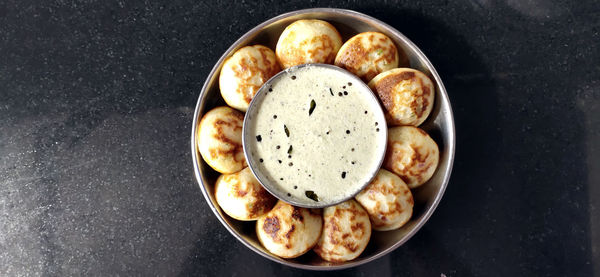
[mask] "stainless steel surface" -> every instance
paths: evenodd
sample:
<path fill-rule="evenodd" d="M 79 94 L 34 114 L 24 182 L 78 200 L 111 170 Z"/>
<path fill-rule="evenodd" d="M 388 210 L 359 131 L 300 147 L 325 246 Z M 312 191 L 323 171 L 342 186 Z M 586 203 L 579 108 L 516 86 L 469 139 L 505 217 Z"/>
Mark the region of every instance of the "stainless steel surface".
<path fill-rule="evenodd" d="M 256 168 L 256 161 L 252 159 L 249 153 L 248 140 L 255 138 L 248 133 L 247 125 L 250 120 L 249 116 L 256 107 L 255 102 L 263 96 L 272 83 L 279 79 L 284 75 L 297 69 L 309 66 L 316 67 L 323 67 L 337 71 L 343 74 L 356 85 L 361 87 L 361 89 L 369 94 L 369 98 L 377 108 L 374 112 L 382 119 L 385 120 L 383 110 L 379 104 L 377 97 L 363 81 L 355 75 L 339 67 L 327 64 L 304 64 L 298 66 L 292 67 L 280 72 L 267 81 L 258 91 L 251 102 L 244 118 L 242 138 L 244 154 L 249 167 L 254 175 L 264 188 L 277 198 L 296 206 L 308 208 L 322 208 L 340 203 L 352 198 L 368 185 L 376 175 L 383 162 L 386 148 L 385 146 L 380 153 L 374 153 L 377 157 L 378 165 L 373 172 L 369 172 L 369 180 L 357 188 L 357 191 L 352 192 L 349 196 L 334 202 L 320 202 L 310 201 L 302 202 L 286 197 L 286 192 L 278 189 L 259 173 Z M 380 128 L 382 134 L 387 139 L 387 126 L 384 128 Z"/>
<path fill-rule="evenodd" d="M 437 72 L 424 54 L 406 37 L 390 26 L 374 18 L 354 11 L 328 8 L 320 8 L 295 11 L 277 16 L 255 27 L 240 38 L 223 54 L 210 73 L 200 93 L 194 116 L 191 138 L 191 148 L 195 173 L 201 189 L 209 205 L 217 217 L 232 234 L 245 245 L 262 256 L 285 265 L 312 270 L 334 270 L 357 266 L 379 258 L 400 246 L 414 235 L 425 223 L 434 211 L 441 199 L 449 180 L 455 152 L 455 131 L 452 111 L 445 88 Z M 218 75 L 223 62 L 228 56 L 241 47 L 251 44 L 262 44 L 274 49 L 279 35 L 287 25 L 296 20 L 309 18 L 326 20 L 335 26 L 341 34 L 344 41 L 357 33 L 367 31 L 379 31 L 389 36 L 400 50 L 405 52 L 409 59 L 410 67 L 420 70 L 431 77 L 436 87 L 436 97 L 434 107 L 428 119 L 420 127 L 427 131 L 438 144 L 440 151 L 440 162 L 434 175 L 427 183 L 413 191 L 415 206 L 411 220 L 404 226 L 398 230 L 382 232 L 374 231 L 367 249 L 356 259 L 348 262 L 334 264 L 323 261 L 315 254 L 310 252 L 296 259 L 282 259 L 271 254 L 261 246 L 254 233 L 254 222 L 243 222 L 232 219 L 222 212 L 215 201 L 213 186 L 218 174 L 203 162 L 196 148 L 196 140 L 197 124 L 204 113 L 214 107 L 225 104 L 220 95 L 218 83 Z"/>

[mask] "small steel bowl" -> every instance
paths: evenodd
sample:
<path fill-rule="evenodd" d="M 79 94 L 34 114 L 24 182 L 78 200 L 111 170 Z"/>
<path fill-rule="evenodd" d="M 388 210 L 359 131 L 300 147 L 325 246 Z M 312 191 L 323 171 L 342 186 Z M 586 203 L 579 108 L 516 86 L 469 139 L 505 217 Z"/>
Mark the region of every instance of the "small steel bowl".
<path fill-rule="evenodd" d="M 257 92 L 251 102 L 244 118 L 242 136 L 243 147 L 246 160 L 249 167 L 252 172 L 257 179 L 266 190 L 276 197 L 295 206 L 307 208 L 322 208 L 343 202 L 352 198 L 366 187 L 379 171 L 384 159 L 386 147 L 381 148 L 379 153 L 372 153 L 377 159 L 377 167 L 374 167 L 369 173 L 369 179 L 346 197 L 333 202 L 324 202 L 308 201 L 302 202 L 297 199 L 286 197 L 286 192 L 278 188 L 267 179 L 263 175 L 257 168 L 257 161 L 252 159 L 251 150 L 248 146 L 250 140 L 254 139 L 253 135 L 249 133 L 248 125 L 251 120 L 250 116 L 256 107 L 255 103 L 263 97 L 271 86 L 271 84 L 281 78 L 293 71 L 306 67 L 321 67 L 337 71 L 344 75 L 347 80 L 351 80 L 354 86 L 358 86 L 362 92 L 368 93 L 370 102 L 377 108 L 372 111 L 377 117 L 379 122 L 385 122 L 385 118 L 383 110 L 379 104 L 378 98 L 364 82 L 360 78 L 344 69 L 333 65 L 325 64 L 304 64 L 286 69 L 278 73 L 268 80 Z M 382 126 L 380 134 L 383 141 L 379 143 L 387 144 L 387 126 Z"/>
<path fill-rule="evenodd" d="M 455 153 L 455 132 L 453 116 L 447 93 L 437 72 L 425 55 L 407 38 L 394 28 L 372 17 L 354 11 L 329 8 L 319 8 L 295 11 L 277 16 L 260 24 L 242 36 L 223 54 L 211 71 L 201 91 L 194 114 L 191 137 L 191 149 L 195 174 L 203 194 L 213 212 L 229 232 L 246 246 L 264 257 L 276 262 L 298 268 L 314 270 L 334 270 L 348 268 L 364 264 L 383 256 L 402 245 L 420 229 L 430 217 L 441 200 L 449 180 Z M 219 207 L 214 196 L 214 184 L 219 174 L 210 168 L 202 159 L 197 148 L 197 127 L 202 116 L 211 109 L 217 106 L 226 105 L 219 92 L 218 76 L 224 60 L 245 45 L 260 44 L 275 49 L 278 38 L 285 27 L 298 19 L 319 19 L 327 21 L 336 27 L 345 41 L 357 33 L 368 31 L 376 31 L 386 34 L 394 41 L 399 50 L 407 55 L 411 67 L 423 72 L 431 78 L 436 88 L 435 104 L 427 120 L 419 127 L 427 131 L 439 146 L 440 156 L 438 168 L 430 180 L 420 187 L 412 191 L 415 202 L 412 219 L 400 229 L 385 232 L 373 231 L 369 244 L 363 253 L 356 259 L 342 263 L 331 263 L 321 260 L 313 251 L 294 259 L 283 259 L 268 252 L 259 242 L 255 233 L 255 222 L 243 222 L 230 218 Z"/>

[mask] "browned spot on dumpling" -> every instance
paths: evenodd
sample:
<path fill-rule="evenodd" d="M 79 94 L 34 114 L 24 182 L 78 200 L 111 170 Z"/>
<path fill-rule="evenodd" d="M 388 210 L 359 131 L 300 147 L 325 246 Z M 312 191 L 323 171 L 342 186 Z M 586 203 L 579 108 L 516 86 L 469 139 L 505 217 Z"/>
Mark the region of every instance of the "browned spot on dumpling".
<path fill-rule="evenodd" d="M 356 258 L 365 248 L 371 236 L 371 226 L 368 215 L 360 205 L 355 200 L 350 200 L 334 206 L 325 208 L 323 213 L 324 225 L 323 234 L 314 250 L 319 256 L 328 261 L 335 262 L 340 262 L 350 260 Z"/>
<path fill-rule="evenodd" d="M 344 241 L 343 245 L 344 247 L 345 248 L 351 252 L 355 252 L 359 247 L 359 245 L 357 244 L 352 242 Z"/>
<path fill-rule="evenodd" d="M 364 224 L 360 222 L 356 223 L 351 225 L 351 230 L 354 232 L 360 231 L 364 232 Z"/>
<path fill-rule="evenodd" d="M 247 195 L 248 191 L 245 190 L 240 187 L 240 183 L 236 180 L 231 182 L 234 182 L 234 187 L 235 195 L 238 197 L 245 197 L 243 196 Z"/>
<path fill-rule="evenodd" d="M 245 59 L 241 59 L 239 62 L 239 67 L 233 67 L 234 75 L 240 80 L 237 89 L 238 94 L 243 95 L 245 101 L 249 104 L 260 87 L 270 78 L 280 71 L 279 65 L 270 61 L 264 51 L 270 51 L 270 49 L 258 48 L 259 51 L 266 68 L 260 67 L 258 59 L 252 57 Z M 252 78 L 258 78 L 259 82 L 252 82 Z"/>
<path fill-rule="evenodd" d="M 280 67 L 272 50 L 262 45 L 254 45 L 241 48 L 225 61 L 219 77 L 219 84 L 222 95 L 227 104 L 241 111 L 246 111 L 252 99 L 262 85 L 273 76 L 280 71 Z"/>
<path fill-rule="evenodd" d="M 298 20 L 287 27 L 281 35 L 277 44 L 276 51 L 276 55 L 279 62 L 284 68 L 307 63 L 333 63 L 337 52 L 341 46 L 341 37 L 335 28 L 330 24 L 321 20 Z"/>
<path fill-rule="evenodd" d="M 404 72 L 397 75 L 391 75 L 380 80 L 375 86 L 375 88 L 386 109 L 392 110 L 396 104 L 394 101 L 395 86 L 402 81 L 407 80 L 411 82 L 415 82 L 421 86 L 423 85 L 421 79 L 415 78 L 415 74 L 412 72 Z M 400 104 L 405 105 L 411 108 L 415 113 L 418 117 L 422 116 L 424 109 L 417 109 L 418 102 L 413 101 L 409 101 L 404 99 Z M 429 93 L 429 88 L 423 88 L 421 92 L 415 96 L 419 97 L 423 97 L 423 101 L 422 106 L 426 106 L 429 105 L 427 97 L 426 97 Z M 389 120 L 394 120 L 393 118 Z"/>
<path fill-rule="evenodd" d="M 241 139 L 241 135 L 243 122 L 243 114 L 228 107 L 217 107 L 206 113 L 202 118 L 199 125 L 197 136 L 198 143 L 197 147 L 204 160 L 215 170 L 222 173 L 233 173 L 239 171 L 246 166 Z"/>
<path fill-rule="evenodd" d="M 231 147 L 224 149 L 217 147 L 209 148 L 209 152 L 211 153 L 211 157 L 216 159 L 220 156 L 231 156 L 235 162 L 241 162 L 242 160 L 239 154 L 240 152 L 243 153 L 242 145 L 238 142 L 232 139 L 223 132 L 221 125 L 216 124 L 217 133 L 213 134 L 213 138 L 218 141 L 226 144 L 231 145 Z"/>
<path fill-rule="evenodd" d="M 399 63 L 399 56 L 398 51 L 393 41 L 384 34 L 376 32 L 365 32 L 357 35 L 348 40 L 341 48 L 336 57 L 335 61 L 335 65 L 344 68 L 363 79 L 366 83 L 382 72 L 398 67 Z"/>
<path fill-rule="evenodd" d="M 388 129 L 388 145 L 383 165 L 384 168 L 393 172 L 399 175 L 409 188 L 414 188 L 421 185 L 430 179 L 438 165 L 439 159 L 439 150 L 437 144 L 424 132 L 415 127 L 409 126 L 401 126 Z"/>
<path fill-rule="evenodd" d="M 374 230 L 385 231 L 399 228 L 408 222 L 412 215 L 413 205 L 413 201 L 412 194 L 403 180 L 398 176 L 391 172 L 384 169 L 380 169 L 376 176 L 365 189 L 356 195 L 355 199 L 362 205 L 369 215 Z"/>
<path fill-rule="evenodd" d="M 301 213 L 301 208 L 293 206 L 295 207 L 293 207 L 292 218 L 293 218 L 301 222 L 303 221 L 303 217 Z"/>
<path fill-rule="evenodd" d="M 292 225 L 289 231 L 287 233 L 286 231 L 285 237 L 289 239 L 293 233 L 295 229 L 295 225 Z"/>
<path fill-rule="evenodd" d="M 222 210 L 230 216 L 236 219 L 245 221 L 254 220 L 270 211 L 277 200 L 265 190 L 251 172 L 248 167 L 238 172 L 230 174 L 224 174 L 219 177 L 215 184 L 215 197 Z"/>
<path fill-rule="evenodd" d="M 251 217 L 254 218 L 263 214 L 269 210 L 274 206 L 276 202 L 276 198 L 274 197 L 267 191 L 261 186 L 260 189 L 256 189 L 252 190 L 252 195 L 257 200 L 253 203 L 248 203 L 247 208 Z"/>
<path fill-rule="evenodd" d="M 376 76 L 369 82 L 369 86 L 379 97 L 385 109 L 386 119 L 390 125 L 409 125 L 418 126 L 427 118 L 433 107 L 433 102 L 435 97 L 433 84 L 427 76 L 416 70 L 408 68 L 398 68 L 386 71 Z"/>
<path fill-rule="evenodd" d="M 270 252 L 281 257 L 288 258 L 296 257 L 306 252 L 315 245 L 321 233 L 322 225 L 322 216 L 310 213 L 308 209 L 292 206 L 280 200 L 271 211 L 257 221 L 257 235 L 262 245 Z M 277 218 L 278 228 L 276 233 L 266 231 L 274 229 L 269 227 L 264 229 L 268 223 L 269 218 Z"/>
<path fill-rule="evenodd" d="M 386 152 L 385 167 L 399 174 L 403 181 L 410 182 L 412 178 L 418 183 L 423 183 L 425 178 L 424 173 L 430 170 L 430 167 L 434 165 L 426 162 L 429 156 L 429 151 L 423 151 L 420 147 L 413 145 L 408 145 L 412 151 L 406 151 L 397 143 L 392 143 L 392 149 L 397 149 Z M 407 160 L 407 162 L 402 164 L 395 162 L 399 160 Z M 425 166 L 416 166 L 422 164 Z"/>
<path fill-rule="evenodd" d="M 280 229 L 279 219 L 276 217 L 267 217 L 265 220 L 263 227 L 263 230 L 275 240 L 278 241 L 278 239 L 277 235 Z"/>

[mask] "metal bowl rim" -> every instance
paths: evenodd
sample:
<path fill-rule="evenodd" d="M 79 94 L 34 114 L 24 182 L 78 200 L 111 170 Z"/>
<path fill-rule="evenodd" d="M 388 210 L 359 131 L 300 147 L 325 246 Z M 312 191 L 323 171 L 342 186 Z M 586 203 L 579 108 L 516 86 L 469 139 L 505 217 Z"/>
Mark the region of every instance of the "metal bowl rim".
<path fill-rule="evenodd" d="M 446 190 L 451 174 L 455 155 L 456 139 L 454 119 L 451 105 L 444 85 L 439 75 L 429 60 L 416 45 L 400 32 L 391 26 L 375 18 L 352 10 L 333 8 L 312 8 L 298 10 L 284 13 L 269 19 L 249 30 L 231 45 L 220 58 L 210 72 L 203 86 L 195 108 L 191 136 L 191 149 L 195 175 L 205 199 L 213 212 L 222 224 L 230 233 L 247 247 L 262 256 L 274 262 L 301 269 L 325 271 L 347 269 L 365 264 L 388 254 L 402 245 L 416 234 L 429 219 L 437 207 Z M 439 191 L 436 195 L 430 207 L 412 230 L 390 247 L 365 259 L 352 261 L 337 265 L 309 265 L 292 263 L 282 259 L 278 259 L 258 249 L 248 242 L 235 231 L 229 225 L 219 213 L 217 208 L 211 200 L 205 185 L 202 179 L 196 146 L 196 135 L 200 112 L 210 79 L 214 76 L 230 53 L 244 41 L 269 25 L 280 20 L 293 16 L 311 13 L 318 13 L 335 14 L 357 18 L 361 21 L 370 21 L 385 29 L 399 38 L 410 48 L 415 52 L 419 59 L 423 61 L 440 88 L 439 94 L 448 105 L 447 113 L 450 132 L 447 145 L 449 162 L 444 170 L 444 175 Z"/>

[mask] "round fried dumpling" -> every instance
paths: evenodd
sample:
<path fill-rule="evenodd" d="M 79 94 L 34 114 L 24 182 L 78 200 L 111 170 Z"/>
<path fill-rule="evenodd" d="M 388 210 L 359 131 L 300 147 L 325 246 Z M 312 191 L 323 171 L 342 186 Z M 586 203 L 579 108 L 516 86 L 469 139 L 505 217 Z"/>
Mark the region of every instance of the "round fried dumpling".
<path fill-rule="evenodd" d="M 298 65 L 310 63 L 325 63 L 332 64 L 342 44 L 341 36 L 334 26 L 325 21 L 312 19 L 313 20 L 298 20 L 287 26 L 280 36 L 276 48 L 276 55 L 279 62 L 283 68 L 287 68 Z"/>
<path fill-rule="evenodd" d="M 393 230 L 399 228 L 409 221 L 412 215 L 414 203 L 411 191 L 402 179 L 393 173 L 384 169 L 380 169 L 378 173 L 368 186 L 354 198 L 362 205 L 369 215 L 374 230 L 382 231 Z"/>
<path fill-rule="evenodd" d="M 410 126 L 391 127 L 388 131 L 388 144 L 385 157 L 383 164 L 384 168 L 395 173 L 412 189 L 417 187 L 428 181 L 434 173 L 438 165 L 439 159 L 439 150 L 437 145 L 433 139 L 424 131 L 416 127 Z"/>
<path fill-rule="evenodd" d="M 265 190 L 254 176 L 249 168 L 248 167 L 236 173 L 230 174 L 224 174 L 219 177 L 215 184 L 215 197 L 217 202 L 223 211 L 230 216 L 238 220 L 247 221 L 254 220 L 270 211 L 276 202 L 276 198 Z"/>
<path fill-rule="evenodd" d="M 205 114 L 200 121 L 197 138 L 198 143 L 197 146 L 201 155 L 207 164 L 220 173 L 233 173 L 239 171 L 247 166 L 243 151 L 242 140 L 242 130 L 244 115 L 241 113 L 229 107 L 222 106 L 214 108 Z"/>
<path fill-rule="evenodd" d="M 378 32 L 364 32 L 358 34 L 351 38 L 343 44 L 335 59 L 335 65 L 343 68 L 354 74 L 362 79 L 366 82 L 368 82 L 380 73 L 398 67 L 399 61 L 399 56 L 398 51 L 393 41 L 387 36 Z"/>
<path fill-rule="evenodd" d="M 241 111 L 246 111 L 252 99 L 258 90 L 267 80 L 280 71 L 280 67 L 276 60 L 275 53 L 267 47 L 260 45 L 242 47 L 238 50 L 229 58 L 225 61 L 220 73 L 219 83 L 221 94 L 228 105 Z"/>
<path fill-rule="evenodd" d="M 287 258 L 292 258 L 300 256 L 310 250 L 317 242 L 321 233 L 323 221 L 320 210 L 295 207 L 280 200 L 270 212 L 258 219 L 256 226 L 256 230 L 257 236 L 262 245 L 270 252 L 280 257 Z"/>
<path fill-rule="evenodd" d="M 340 262 L 352 260 L 360 255 L 366 247 L 369 241 L 371 234 L 371 226 L 367 212 L 354 200 L 351 199 L 334 206 L 324 208 L 323 213 L 324 226 L 322 234 L 314 250 L 322 259 L 332 262 Z"/>
<path fill-rule="evenodd" d="M 418 126 L 426 120 L 430 113 L 434 104 L 435 90 L 433 83 L 426 75 L 419 71 L 409 68 L 396 68 L 381 73 L 372 79 L 368 85 L 379 97 L 382 102 L 385 109 L 386 119 L 389 125 L 407 125 Z"/>

